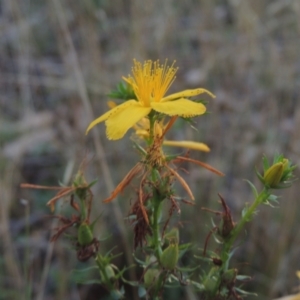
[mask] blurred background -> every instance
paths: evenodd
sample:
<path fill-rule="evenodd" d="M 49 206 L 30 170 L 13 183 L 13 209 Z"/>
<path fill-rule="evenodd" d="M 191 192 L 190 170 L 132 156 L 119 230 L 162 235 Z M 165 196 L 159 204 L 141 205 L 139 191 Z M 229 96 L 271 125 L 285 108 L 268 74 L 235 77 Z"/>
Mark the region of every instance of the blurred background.
<path fill-rule="evenodd" d="M 98 285 L 77 285 L 72 281 L 71 270 L 81 267 L 68 241 L 62 238 L 54 244 L 49 241 L 55 221 L 48 217 L 51 213 L 45 204 L 54 195 L 53 191 L 20 189 L 20 183 L 47 185 L 69 184 L 85 156 L 91 161 L 85 170 L 88 181 L 98 177 L 98 182 L 93 188 L 94 195 L 93 218 L 103 214 L 95 231 L 102 237 L 113 235 L 100 248 L 104 252 L 117 244 L 117 251 L 125 254 L 114 263 L 122 265 L 131 261 L 132 240 L 131 227 L 124 219 L 129 211 L 133 192 L 128 188 L 120 198 L 105 206 L 102 202 L 139 159 L 129 139 L 130 133 L 121 141 L 107 141 L 103 123 L 93 129 L 87 137 L 84 133 L 89 122 L 107 110 L 107 95 L 131 70 L 133 57 L 142 61 L 147 59 L 176 61 L 179 71 L 170 92 L 203 86 L 216 94 L 216 99 L 207 99 L 209 113 L 196 119 L 196 130 L 179 121 L 168 135 L 168 139 L 192 139 L 209 144 L 211 153 L 190 152 L 191 157 L 209 163 L 225 173 L 226 177 L 220 178 L 197 166 L 185 165 L 189 173 L 185 175 L 197 199 L 195 207 L 182 207 L 181 221 L 184 226 L 181 230 L 182 242 L 193 241 L 200 249 L 210 228 L 212 214 L 200 210 L 203 206 L 220 211 L 217 193 L 221 193 L 230 207 L 235 220 L 239 218 L 242 208 L 253 198 L 245 178 L 261 186 L 255 176 L 255 165 L 261 171 L 261 159 L 264 154 L 271 159 L 275 153 L 283 153 L 296 164 L 300 165 L 300 0 L 183 0 L 155 0 L 146 2 L 139 0 L 44 0 L 5 0 L 0 3 L 0 236 L 0 299 L 105 299 Z M 266 300 L 292 293 L 298 282 L 295 272 L 300 269 L 300 219 L 299 200 L 300 188 L 297 181 L 293 187 L 282 191 L 278 208 L 261 207 L 258 215 L 247 227 L 247 233 L 232 262 L 232 266 L 254 278 L 243 287 L 260 295 L 247 298 Z M 166 299 L 198 299 L 184 289 L 175 294 L 169 293 Z M 212 238 L 208 246 L 214 250 L 216 246 Z M 185 192 L 177 189 L 184 196 Z"/>

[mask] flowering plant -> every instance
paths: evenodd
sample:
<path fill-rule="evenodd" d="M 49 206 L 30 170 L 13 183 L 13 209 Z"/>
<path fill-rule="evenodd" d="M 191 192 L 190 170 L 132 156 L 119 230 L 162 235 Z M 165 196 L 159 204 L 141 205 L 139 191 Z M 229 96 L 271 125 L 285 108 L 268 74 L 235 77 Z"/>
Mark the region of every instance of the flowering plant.
<path fill-rule="evenodd" d="M 209 147 L 202 142 L 186 140 L 182 141 L 167 140 L 166 136 L 179 117 L 189 122 L 195 117 L 203 115 L 206 111 L 205 101 L 191 98 L 204 94 L 214 98 L 211 92 L 203 88 L 182 91 L 165 96 L 174 80 L 177 69 L 173 65 L 162 64 L 148 60 L 142 64 L 135 60 L 131 75 L 123 78 L 126 83 L 121 84 L 109 96 L 123 100 L 119 105 L 112 101 L 108 102 L 110 109 L 89 124 L 86 133 L 99 123 L 105 122 L 108 140 L 117 140 L 123 138 L 129 129 L 133 129 L 132 141 L 140 156 L 138 161 L 103 202 L 110 203 L 137 177 L 139 181 L 134 191 L 135 199 L 130 209 L 128 219 L 133 228 L 134 247 L 133 253 L 138 265 L 142 270 L 140 281 L 127 280 L 123 273 L 133 266 L 121 268 L 112 263 L 115 258 L 110 250 L 107 254 L 101 253 L 101 242 L 95 235 L 94 226 L 98 219 L 91 221 L 90 216 L 93 199 L 91 188 L 96 182 L 87 183 L 81 166 L 70 187 L 49 187 L 59 191 L 47 204 L 54 210 L 56 201 L 63 197 L 70 196 L 70 205 L 78 214 L 68 217 L 61 215 L 57 216 L 61 225 L 57 228 L 52 240 L 56 240 L 62 233 L 75 227 L 72 237 L 72 242 L 77 252 L 78 261 L 86 261 L 93 258 L 99 276 L 93 281 L 102 285 L 109 293 L 111 299 L 120 299 L 125 297 L 125 291 L 121 284 L 129 284 L 138 288 L 140 298 L 153 299 L 162 299 L 165 289 L 188 285 L 204 299 L 239 299 L 248 293 L 240 288 L 238 282 L 244 282 L 250 279 L 250 276 L 240 275 L 238 270 L 230 265 L 230 259 L 234 253 L 236 241 L 240 235 L 246 223 L 252 220 L 259 205 L 276 201 L 276 196 L 271 194 L 271 190 L 277 188 L 285 188 L 291 185 L 295 166 L 282 155 L 276 155 L 273 164 L 269 165 L 267 158 L 263 159 L 264 174 L 256 173 L 263 184 L 263 189 L 259 193 L 255 186 L 249 181 L 254 197 L 253 203 L 245 207 L 239 220 L 235 220 L 225 199 L 219 194 L 223 211 L 214 211 L 209 208 L 202 208 L 221 217 L 220 223 L 212 228 L 208 234 L 204 247 L 200 253 L 194 253 L 197 262 L 191 266 L 185 266 L 182 259 L 187 252 L 194 251 L 193 243 L 181 243 L 179 228 L 170 224 L 174 214 L 180 215 L 182 203 L 193 207 L 195 200 L 194 193 L 186 180 L 180 173 L 182 163 L 192 163 L 219 176 L 225 176 L 222 172 L 210 165 L 191 157 L 188 151 L 179 155 L 169 154 L 165 148 L 172 146 L 199 151 L 209 152 Z M 208 250 L 209 239 L 213 235 L 218 243 L 217 250 Z M 181 185 L 186 194 L 182 196 L 176 191 L 175 181 Z M 23 183 L 23 188 L 48 188 Z M 208 266 L 205 271 L 199 261 L 204 261 Z M 170 209 L 166 211 L 166 204 Z"/>

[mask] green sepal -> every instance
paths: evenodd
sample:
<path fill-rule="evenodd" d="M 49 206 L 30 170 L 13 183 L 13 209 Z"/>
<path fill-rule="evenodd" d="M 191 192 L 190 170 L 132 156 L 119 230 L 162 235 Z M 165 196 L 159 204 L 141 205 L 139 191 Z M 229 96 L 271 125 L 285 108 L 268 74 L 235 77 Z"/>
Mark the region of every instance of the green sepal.
<path fill-rule="evenodd" d="M 160 262 L 163 267 L 168 270 L 172 270 L 176 267 L 177 263 L 179 257 L 178 244 L 170 244 L 162 253 L 161 257 L 160 258 Z"/>
<path fill-rule="evenodd" d="M 263 168 L 264 172 L 268 169 L 269 169 L 270 166 L 268 160 L 265 155 L 264 155 L 262 159 L 263 163 Z"/>
<path fill-rule="evenodd" d="M 136 100 L 137 98 L 134 92 L 129 84 L 123 82 L 119 82 L 121 83 L 117 84 L 116 89 L 110 92 L 107 96 L 114 99 L 120 99 L 124 101 L 134 99 Z"/>
<path fill-rule="evenodd" d="M 107 264 L 105 267 L 105 273 L 107 277 L 108 280 L 109 278 L 109 280 L 115 277 L 115 273 L 113 268 L 111 264 Z M 100 270 L 100 273 L 101 281 L 104 282 L 106 281 L 104 273 Z"/>

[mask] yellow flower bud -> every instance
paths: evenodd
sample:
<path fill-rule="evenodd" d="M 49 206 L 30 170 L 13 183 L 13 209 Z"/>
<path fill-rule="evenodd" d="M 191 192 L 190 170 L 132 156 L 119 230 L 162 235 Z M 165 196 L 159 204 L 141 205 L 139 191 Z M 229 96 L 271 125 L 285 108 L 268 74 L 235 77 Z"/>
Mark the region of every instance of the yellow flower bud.
<path fill-rule="evenodd" d="M 161 137 L 163 133 L 163 123 L 161 122 L 156 122 L 154 126 L 154 130 L 156 138 L 157 137 Z"/>
<path fill-rule="evenodd" d="M 263 178 L 265 183 L 268 187 L 274 188 L 280 183 L 284 170 L 288 163 L 288 160 L 284 160 L 283 162 L 279 162 L 273 165 L 268 169 L 266 171 Z"/>
<path fill-rule="evenodd" d="M 161 264 L 164 268 L 168 270 L 172 270 L 176 267 L 179 255 L 178 246 L 178 244 L 170 244 L 163 252 L 161 256 Z"/>

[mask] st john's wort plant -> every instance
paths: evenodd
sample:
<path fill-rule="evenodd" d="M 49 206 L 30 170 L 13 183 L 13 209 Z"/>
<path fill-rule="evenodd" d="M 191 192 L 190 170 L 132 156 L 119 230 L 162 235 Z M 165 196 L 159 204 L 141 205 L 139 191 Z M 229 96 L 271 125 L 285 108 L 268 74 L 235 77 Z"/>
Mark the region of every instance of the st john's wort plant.
<path fill-rule="evenodd" d="M 126 217 L 133 230 L 133 254 L 141 273 L 139 282 L 132 282 L 125 278 L 124 273 L 130 266 L 124 266 L 121 270 L 112 263 L 115 258 L 111 250 L 103 254 L 100 247 L 103 242 L 95 235 L 94 226 L 98 219 L 92 220 L 90 214 L 92 205 L 100 205 L 93 202 L 92 186 L 95 182 L 87 183 L 81 166 L 70 187 L 47 187 L 23 184 L 23 188 L 47 188 L 59 191 L 48 203 L 53 212 L 57 200 L 69 197 L 68 203 L 74 211 L 73 215 L 54 215 L 60 222 L 52 238 L 53 242 L 64 233 L 71 231 L 69 237 L 79 261 L 94 260 L 94 265 L 83 271 L 75 271 L 78 282 L 83 281 L 88 271 L 97 271 L 97 275 L 90 282 L 100 284 L 107 289 L 112 299 L 126 298 L 123 283 L 138 287 L 140 298 L 153 299 L 163 299 L 164 289 L 190 285 L 204 299 L 210 300 L 219 299 L 239 299 L 248 293 L 241 289 L 239 283 L 248 280 L 249 276 L 240 275 L 238 269 L 229 264 L 236 246 L 236 240 L 240 237 L 246 223 L 252 220 L 260 204 L 270 205 L 278 199 L 270 192 L 276 188 L 286 188 L 292 184 L 294 165 L 281 155 L 275 157 L 273 163 L 269 164 L 266 158 L 263 159 L 263 173 L 256 172 L 263 185 L 261 192 L 249 181 L 255 199 L 251 205 L 246 205 L 239 220 L 234 220 L 226 200 L 220 195 L 221 211 L 204 210 L 212 212 L 220 218 L 219 223 L 214 224 L 206 239 L 203 252 L 195 257 L 199 259 L 192 265 L 184 265 L 181 259 L 185 254 L 194 250 L 197 241 L 181 244 L 180 239 L 180 229 L 174 226 L 172 220 L 179 215 L 184 204 L 191 207 L 195 204 L 195 196 L 188 183 L 181 173 L 184 169 L 183 164 L 192 163 L 222 177 L 222 172 L 204 162 L 192 158 L 193 151 L 210 151 L 209 147 L 204 143 L 188 140 L 176 141 L 167 139 L 169 131 L 179 118 L 193 125 L 193 119 L 206 113 L 206 102 L 198 96 L 204 94 L 214 98 L 211 92 L 203 88 L 191 89 L 165 95 L 174 81 L 177 70 L 174 65 L 168 66 L 167 60 L 163 65 L 158 61 L 147 60 L 143 64 L 134 60 L 132 75 L 123 78 L 124 82 L 118 85 L 116 90 L 108 95 L 116 101 L 108 101 L 108 111 L 92 121 L 86 130 L 86 134 L 99 123 L 105 122 L 107 139 L 115 141 L 122 138 L 132 129 L 131 137 L 133 153 L 137 154 L 136 162 L 103 203 L 109 203 L 122 193 L 125 188 L 132 188 L 133 202 Z M 218 242 L 217 250 L 208 250 L 210 237 L 214 237 Z M 169 153 L 168 148 L 173 146 L 184 148 L 183 152 L 179 154 Z M 175 183 L 182 185 L 184 196 L 177 191 Z M 202 266 L 203 261 L 209 264 L 209 270 L 204 272 Z"/>

